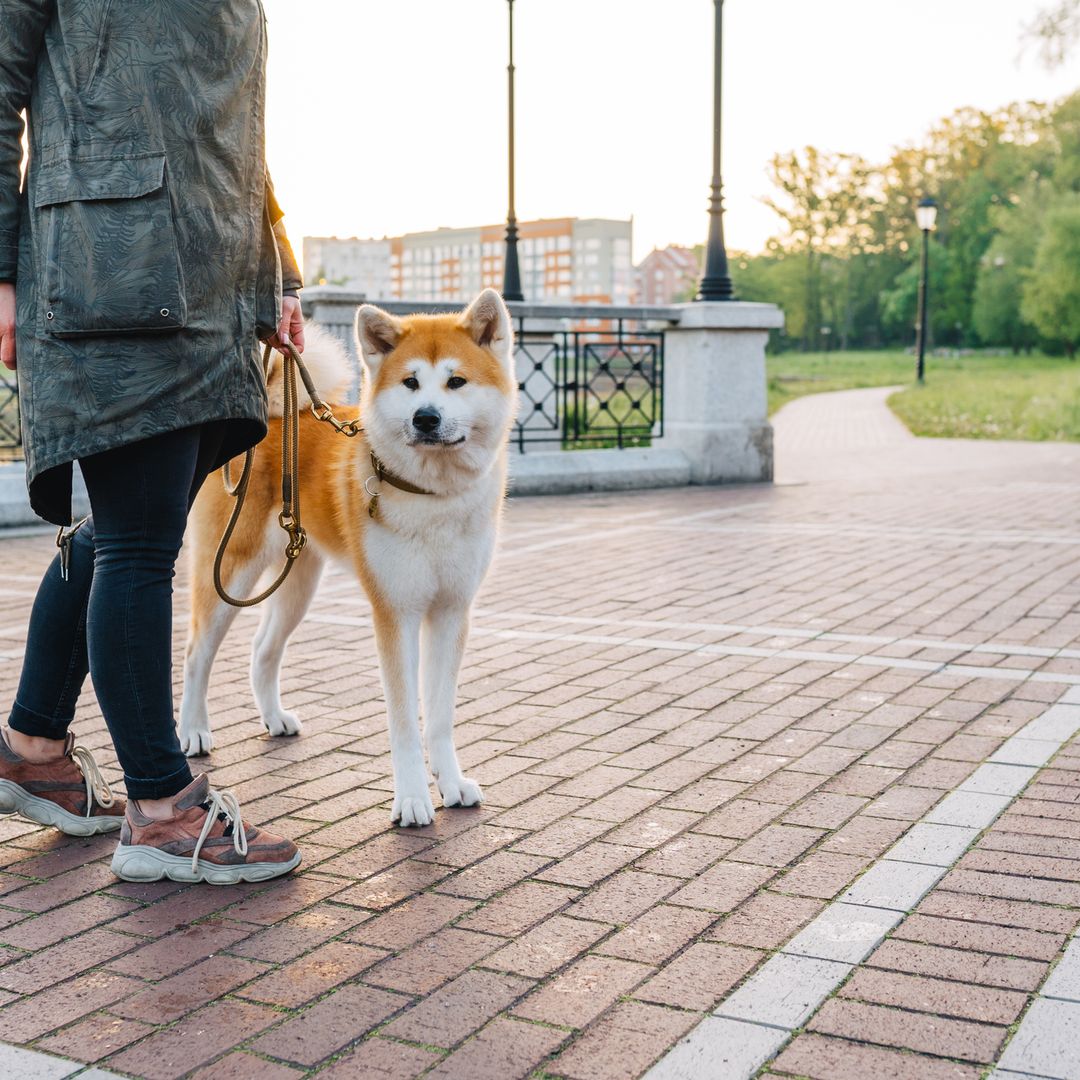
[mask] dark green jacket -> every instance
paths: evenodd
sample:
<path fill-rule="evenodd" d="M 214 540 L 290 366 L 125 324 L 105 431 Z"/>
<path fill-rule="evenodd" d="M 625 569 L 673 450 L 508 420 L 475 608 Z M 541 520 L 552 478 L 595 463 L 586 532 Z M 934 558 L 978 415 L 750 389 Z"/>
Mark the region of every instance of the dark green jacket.
<path fill-rule="evenodd" d="M 260 0 L 0 0 L 0 281 L 16 279 L 18 374 L 29 490 L 35 511 L 56 524 L 69 522 L 71 461 L 130 442 L 207 421 L 232 419 L 224 453 L 230 456 L 261 439 L 267 425 L 257 337 L 279 317 L 281 290 L 301 285 L 264 165 L 266 28 Z M 26 110 L 30 165 L 20 193 L 22 110 Z"/>

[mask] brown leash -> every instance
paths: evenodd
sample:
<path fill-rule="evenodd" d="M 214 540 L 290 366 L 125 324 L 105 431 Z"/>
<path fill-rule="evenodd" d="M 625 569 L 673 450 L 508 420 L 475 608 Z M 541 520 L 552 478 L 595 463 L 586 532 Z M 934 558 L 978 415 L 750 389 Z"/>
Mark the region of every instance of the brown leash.
<path fill-rule="evenodd" d="M 281 493 L 282 509 L 277 521 L 288 537 L 285 549 L 285 563 L 277 578 L 259 595 L 244 600 L 231 596 L 223 584 L 221 572 L 226 551 L 242 512 L 247 495 L 256 448 L 247 449 L 241 476 L 232 486 L 228 462 L 224 467 L 223 476 L 226 494 L 235 499 L 234 508 L 218 547 L 213 568 L 214 586 L 220 598 L 232 606 L 242 608 L 255 606 L 269 597 L 284 583 L 308 539 L 301 518 L 299 453 L 299 405 L 296 382 L 298 372 L 311 401 L 313 415 L 347 437 L 354 437 L 363 431 L 359 419 L 341 422 L 321 397 L 299 352 L 290 343 L 283 354 L 283 383 L 284 393 L 282 442 Z M 268 376 L 272 348 L 267 344 L 263 358 L 264 376 Z"/>

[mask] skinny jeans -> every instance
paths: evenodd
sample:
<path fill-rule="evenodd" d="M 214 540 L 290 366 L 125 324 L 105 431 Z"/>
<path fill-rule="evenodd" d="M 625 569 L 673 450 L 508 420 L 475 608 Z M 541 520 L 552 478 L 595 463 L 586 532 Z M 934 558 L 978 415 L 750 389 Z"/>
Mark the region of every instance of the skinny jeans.
<path fill-rule="evenodd" d="M 71 541 L 67 581 L 63 575 L 59 553 L 46 571 L 33 604 L 20 682 L 8 724 L 28 736 L 63 740 L 74 717 L 77 700 L 89 673 L 122 769 L 128 798 L 166 799 L 186 787 L 193 778 L 176 734 L 172 687 L 172 581 L 190 507 L 219 455 L 227 421 L 210 423 L 166 433 L 79 460 L 93 512 Z"/>

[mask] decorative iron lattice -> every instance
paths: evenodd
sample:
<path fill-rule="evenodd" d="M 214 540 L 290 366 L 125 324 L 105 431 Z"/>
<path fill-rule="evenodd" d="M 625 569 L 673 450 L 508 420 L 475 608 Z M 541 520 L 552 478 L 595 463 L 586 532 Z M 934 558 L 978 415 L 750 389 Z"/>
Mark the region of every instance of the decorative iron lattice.
<path fill-rule="evenodd" d="M 530 445 L 556 443 L 567 449 L 578 447 L 624 447 L 646 445 L 663 434 L 663 390 L 664 330 L 638 329 L 634 320 L 605 320 L 608 326 L 544 329 L 538 320 L 517 319 L 516 366 L 521 403 L 511 438 L 523 452 Z"/>
<path fill-rule="evenodd" d="M 21 458 L 22 452 L 22 442 L 17 383 L 13 374 L 9 377 L 0 377 L 0 460 L 11 460 Z"/>

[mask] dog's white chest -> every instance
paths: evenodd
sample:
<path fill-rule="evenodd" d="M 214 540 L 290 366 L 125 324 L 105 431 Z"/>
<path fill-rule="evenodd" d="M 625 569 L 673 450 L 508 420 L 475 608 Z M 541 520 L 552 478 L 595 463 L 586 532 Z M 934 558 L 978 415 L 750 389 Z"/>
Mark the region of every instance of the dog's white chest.
<path fill-rule="evenodd" d="M 365 529 L 364 546 L 367 564 L 385 597 L 395 606 L 424 611 L 433 603 L 456 599 L 468 605 L 479 586 L 492 556 L 496 537 L 496 518 L 487 501 L 461 498 L 439 503 L 421 496 L 405 499 L 381 499 L 379 518 Z"/>

